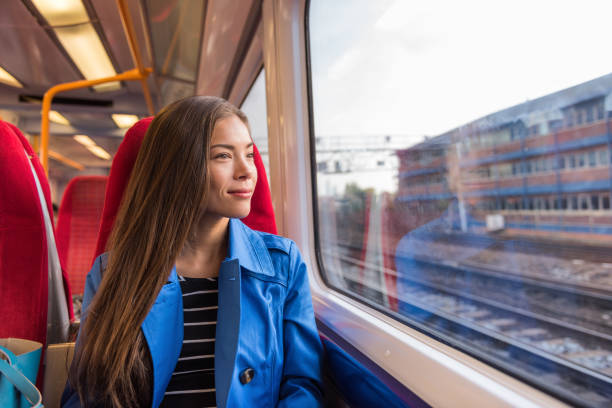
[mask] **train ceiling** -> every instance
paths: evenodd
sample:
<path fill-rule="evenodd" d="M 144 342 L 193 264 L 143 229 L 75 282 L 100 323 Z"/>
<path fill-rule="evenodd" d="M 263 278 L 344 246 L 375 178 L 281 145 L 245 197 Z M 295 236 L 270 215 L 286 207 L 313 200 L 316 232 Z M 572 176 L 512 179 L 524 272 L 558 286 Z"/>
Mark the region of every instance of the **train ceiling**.
<path fill-rule="evenodd" d="M 0 15 L 0 37 L 3 43 L 0 49 L 0 116 L 32 136 L 40 133 L 41 99 L 47 89 L 60 83 L 100 77 L 105 64 L 118 74 L 135 67 L 116 1 L 104 0 L 6 0 Z M 153 73 L 147 81 L 156 110 L 174 100 L 194 94 L 205 94 L 236 98 L 236 91 L 231 88 L 244 59 L 261 61 L 261 0 L 127 0 L 144 66 L 153 68 Z M 125 132 L 112 118 L 112 114 L 127 114 L 142 117 L 149 116 L 140 81 L 125 81 L 114 88 L 104 90 L 91 88 L 59 93 L 51 107 L 68 121 L 51 122 L 51 149 L 87 168 L 110 167 L 110 160 L 96 156 L 72 138 L 82 133 L 113 155 Z M 84 41 L 86 30 L 97 35 L 104 55 L 81 52 L 97 48 Z M 259 44 L 253 51 L 252 43 Z M 87 65 L 94 71 L 87 72 Z M 88 64 L 92 59 L 97 64 Z"/>

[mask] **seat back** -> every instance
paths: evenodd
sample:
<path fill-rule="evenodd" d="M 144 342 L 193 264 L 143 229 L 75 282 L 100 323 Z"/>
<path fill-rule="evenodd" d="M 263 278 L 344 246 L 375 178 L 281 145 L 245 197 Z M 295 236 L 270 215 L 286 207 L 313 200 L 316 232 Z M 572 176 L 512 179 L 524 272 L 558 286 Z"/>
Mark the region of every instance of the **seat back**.
<path fill-rule="evenodd" d="M 65 268 L 73 295 L 83 295 L 85 278 L 91 266 L 91 260 L 95 252 L 104 203 L 105 192 L 108 176 L 79 176 L 72 179 L 65 189 L 59 209 L 56 233 L 57 237 L 57 250 L 64 262 Z"/>
<path fill-rule="evenodd" d="M 139 150 L 149 125 L 154 117 L 149 117 L 140 120 L 128 130 L 113 160 L 108 182 L 101 226 L 94 258 L 105 251 L 107 241 L 117 214 L 123 193 L 126 187 Z M 277 231 L 269 187 L 262 159 L 255 146 L 255 164 L 258 174 L 258 181 L 251 202 L 251 212 L 243 221 L 248 227 L 261 231 L 276 234 Z"/>
<path fill-rule="evenodd" d="M 37 341 L 45 344 L 47 339 L 48 322 L 50 341 L 61 341 L 67 330 L 68 319 L 72 317 L 72 306 L 69 287 L 66 277 L 62 273 L 55 246 L 52 211 L 49 185 L 43 169 L 27 140 L 16 127 L 6 122 L 0 121 L 0 197 L 0 314 L 2 321 L 0 328 L 0 337 L 17 337 Z M 48 303 L 49 295 L 53 301 Z"/>

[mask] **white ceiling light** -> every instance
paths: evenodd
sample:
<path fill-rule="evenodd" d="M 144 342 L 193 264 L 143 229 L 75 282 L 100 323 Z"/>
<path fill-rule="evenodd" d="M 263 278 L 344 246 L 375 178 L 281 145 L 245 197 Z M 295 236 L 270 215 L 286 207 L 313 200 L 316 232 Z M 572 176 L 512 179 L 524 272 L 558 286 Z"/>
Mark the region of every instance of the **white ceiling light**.
<path fill-rule="evenodd" d="M 55 26 L 64 26 L 85 23 L 89 22 L 89 18 L 85 8 L 81 0 L 32 0 L 32 2 L 38 10 L 45 18 L 50 25 Z"/>
<path fill-rule="evenodd" d="M 98 145 L 97 146 L 96 142 L 89 137 L 81 134 L 73 136 L 74 140 L 86 147 L 91 153 L 100 158 L 104 160 L 108 160 L 112 157 L 108 152 Z"/>
<path fill-rule="evenodd" d="M 87 147 L 91 147 L 96 146 L 96 144 L 92 139 L 85 135 L 76 135 L 72 138 L 74 138 L 74 140 L 83 145 Z"/>
<path fill-rule="evenodd" d="M 0 83 L 3 83 L 10 86 L 22 88 L 23 86 L 20 82 L 5 70 L 1 67 L 0 68 Z"/>
<path fill-rule="evenodd" d="M 70 125 L 70 122 L 62 115 L 58 112 L 53 110 L 49 112 L 49 117 L 50 121 L 56 123 L 68 126 Z"/>
<path fill-rule="evenodd" d="M 52 27 L 60 42 L 84 77 L 90 80 L 113 76 L 117 74 L 99 37 L 93 26 L 89 21 L 89 17 L 81 0 L 31 0 L 34 5 Z M 120 82 L 112 82 L 94 86 L 95 90 L 102 91 L 116 90 L 120 88 Z"/>
<path fill-rule="evenodd" d="M 87 149 L 93 154 L 100 158 L 105 160 L 109 160 L 111 157 L 111 155 L 101 147 L 97 145 L 93 146 L 88 146 Z"/>
<path fill-rule="evenodd" d="M 113 120 L 119 128 L 128 128 L 135 124 L 139 119 L 137 115 L 123 114 L 113 114 L 111 115 Z"/>

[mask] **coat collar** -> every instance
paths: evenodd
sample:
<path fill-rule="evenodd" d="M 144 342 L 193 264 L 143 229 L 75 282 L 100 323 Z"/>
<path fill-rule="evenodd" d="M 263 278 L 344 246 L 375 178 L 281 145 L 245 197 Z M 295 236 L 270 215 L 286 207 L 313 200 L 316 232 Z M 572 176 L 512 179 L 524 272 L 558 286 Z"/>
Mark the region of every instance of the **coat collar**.
<path fill-rule="evenodd" d="M 258 273 L 266 275 L 270 275 L 273 267 L 266 245 L 259 234 L 248 227 L 240 220 L 235 218 L 230 218 L 229 225 L 228 255 L 224 262 L 233 260 L 237 260 L 240 267 L 247 269 L 252 272 Z M 168 278 L 168 283 L 173 283 L 178 282 L 178 278 L 176 270 L 176 265 L 172 269 Z"/>
<path fill-rule="evenodd" d="M 241 267 L 256 273 L 267 275 L 271 275 L 273 268 L 272 262 L 268 252 L 267 247 L 260 234 L 247 227 L 243 222 L 238 219 L 231 218 L 229 222 L 229 233 L 228 256 L 226 260 L 232 260 L 237 259 Z"/>

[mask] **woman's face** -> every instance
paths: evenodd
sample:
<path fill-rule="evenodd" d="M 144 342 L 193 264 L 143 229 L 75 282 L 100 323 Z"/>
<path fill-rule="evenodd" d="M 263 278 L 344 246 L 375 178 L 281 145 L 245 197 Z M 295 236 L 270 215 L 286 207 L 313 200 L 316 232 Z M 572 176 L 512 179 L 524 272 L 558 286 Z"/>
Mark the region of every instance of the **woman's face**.
<path fill-rule="evenodd" d="M 253 143 L 246 126 L 236 115 L 218 120 L 214 128 L 211 143 L 209 162 L 210 189 L 208 199 L 207 214 L 233 218 L 244 218 L 250 213 L 250 204 L 257 180 L 257 173 L 254 161 Z"/>

